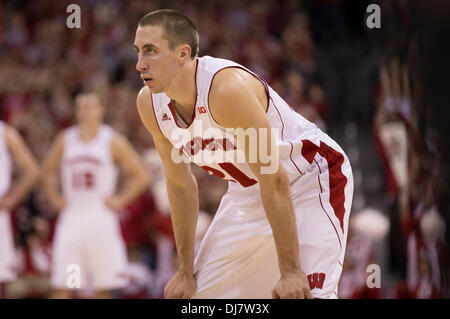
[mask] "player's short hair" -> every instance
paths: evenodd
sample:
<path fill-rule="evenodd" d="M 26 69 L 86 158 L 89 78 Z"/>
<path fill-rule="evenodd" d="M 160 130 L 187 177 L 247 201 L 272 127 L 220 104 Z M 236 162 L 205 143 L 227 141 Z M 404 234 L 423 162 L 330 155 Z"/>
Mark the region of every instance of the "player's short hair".
<path fill-rule="evenodd" d="M 169 48 L 173 51 L 178 45 L 187 44 L 191 47 L 191 59 L 194 59 L 198 55 L 199 47 L 199 38 L 197 29 L 193 22 L 187 17 L 178 11 L 171 9 L 161 9 L 149 13 L 140 19 L 138 26 L 143 27 L 150 25 L 158 25 L 164 27 L 163 36 L 168 42 Z"/>

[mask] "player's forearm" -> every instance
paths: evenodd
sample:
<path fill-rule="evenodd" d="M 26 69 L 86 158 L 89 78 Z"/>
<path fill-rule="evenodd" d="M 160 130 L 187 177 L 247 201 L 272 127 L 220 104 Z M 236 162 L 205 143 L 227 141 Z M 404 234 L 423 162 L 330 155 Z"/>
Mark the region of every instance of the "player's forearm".
<path fill-rule="evenodd" d="M 56 197 L 60 197 L 62 196 L 60 192 L 59 191 L 59 187 L 57 178 L 56 174 L 52 171 L 44 170 L 42 173 L 42 179 L 43 189 L 47 197 L 51 200 Z"/>
<path fill-rule="evenodd" d="M 300 267 L 298 239 L 295 215 L 293 208 L 291 193 L 287 177 L 281 174 L 272 185 L 261 185 L 261 194 L 264 207 L 274 236 L 279 262 L 280 271 L 282 275 L 288 272 L 299 271 Z"/>
<path fill-rule="evenodd" d="M 16 206 L 19 202 L 23 200 L 26 195 L 34 184 L 38 178 L 39 174 L 37 169 L 31 169 L 23 174 L 18 181 L 13 187 L 9 194 L 13 201 L 13 206 Z"/>
<path fill-rule="evenodd" d="M 148 173 L 145 171 L 138 175 L 136 175 L 130 178 L 125 185 L 117 195 L 122 206 L 126 206 L 134 200 L 148 187 L 150 179 Z"/>
<path fill-rule="evenodd" d="M 194 177 L 192 175 L 192 181 L 189 181 L 185 187 L 179 187 L 167 182 L 167 188 L 170 204 L 172 225 L 174 233 L 179 261 L 179 271 L 189 275 L 193 274 L 194 249 L 195 233 L 199 209 L 198 188 Z"/>

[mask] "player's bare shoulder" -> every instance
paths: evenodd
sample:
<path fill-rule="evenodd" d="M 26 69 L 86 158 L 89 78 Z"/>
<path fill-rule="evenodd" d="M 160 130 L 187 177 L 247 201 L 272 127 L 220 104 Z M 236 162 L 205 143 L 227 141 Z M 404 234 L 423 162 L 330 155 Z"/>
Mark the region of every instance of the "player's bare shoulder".
<path fill-rule="evenodd" d="M 147 86 L 142 87 L 137 96 L 136 102 L 138 111 L 141 119 L 143 123 L 152 135 L 158 134 L 159 132 L 157 126 L 156 118 L 154 113 L 153 106 L 152 95 L 150 90 Z"/>
<path fill-rule="evenodd" d="M 236 116 L 236 114 L 242 114 L 242 107 L 248 104 L 247 102 L 253 101 L 257 104 L 259 104 L 264 111 L 267 109 L 267 97 L 264 84 L 252 74 L 240 68 L 227 68 L 219 71 L 215 76 L 212 82 L 209 98 L 209 104 L 210 110 L 214 118 L 224 118 L 224 119 Z"/>
<path fill-rule="evenodd" d="M 227 68 L 217 72 L 212 81 L 208 99 L 209 108 L 214 118 L 220 122 L 222 118 L 229 118 L 238 112 L 236 100 L 241 95 L 250 92 L 250 90 L 244 80 L 244 75 L 240 72 L 246 72 L 235 68 Z"/>
<path fill-rule="evenodd" d="M 246 83 L 251 76 L 249 73 L 239 68 L 226 68 L 217 72 L 214 77 L 212 81 L 211 86 L 210 97 L 225 95 L 232 93 L 236 93 L 246 89 Z"/>
<path fill-rule="evenodd" d="M 239 90 L 243 90 L 248 89 L 254 91 L 258 96 L 265 93 L 265 87 L 262 81 L 255 76 L 251 73 L 241 68 L 237 67 L 232 67 L 220 70 L 214 77 L 211 90 L 220 88 L 224 88 L 228 90 L 232 89 Z"/>

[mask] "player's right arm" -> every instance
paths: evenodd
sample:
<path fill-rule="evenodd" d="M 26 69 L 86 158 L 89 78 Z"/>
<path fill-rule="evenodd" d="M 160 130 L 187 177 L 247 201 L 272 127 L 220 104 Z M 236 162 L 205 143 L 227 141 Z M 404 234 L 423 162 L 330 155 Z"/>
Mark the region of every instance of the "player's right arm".
<path fill-rule="evenodd" d="M 137 99 L 137 107 L 143 124 L 152 135 L 154 143 L 163 163 L 167 184 L 167 189 L 170 205 L 172 225 L 174 232 L 178 256 L 179 268 L 176 274 L 168 283 L 165 288 L 164 293 L 165 298 L 189 298 L 195 291 L 195 280 L 193 276 L 194 246 L 195 231 L 198 215 L 199 204 L 197 183 L 188 163 L 177 163 L 173 161 L 171 156 L 173 147 L 169 140 L 161 133 L 156 120 L 153 108 L 151 94 L 148 88 L 144 86 L 139 93 Z"/>
<path fill-rule="evenodd" d="M 53 143 L 49 152 L 44 159 L 42 163 L 41 172 L 41 179 L 43 183 L 44 191 L 51 206 L 59 213 L 66 205 L 65 201 L 59 190 L 59 179 L 57 175 L 57 168 L 58 168 L 62 158 L 64 147 L 64 134 L 60 133 L 57 137 Z"/>
<path fill-rule="evenodd" d="M 38 164 L 33 155 L 16 129 L 8 125 L 7 124 L 5 132 L 6 145 L 14 160 L 14 161 L 19 167 L 21 174 L 17 182 L 12 186 L 10 191 L 4 196 L 0 198 L 0 209 L 11 210 L 26 196 L 38 178 L 39 174 Z"/>

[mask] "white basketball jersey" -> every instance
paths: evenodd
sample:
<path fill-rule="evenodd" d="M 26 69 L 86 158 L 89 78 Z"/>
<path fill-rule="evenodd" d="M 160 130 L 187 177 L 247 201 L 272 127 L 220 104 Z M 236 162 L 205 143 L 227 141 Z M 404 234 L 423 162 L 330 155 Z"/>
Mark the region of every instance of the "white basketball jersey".
<path fill-rule="evenodd" d="M 10 155 L 7 147 L 5 134 L 6 126 L 4 122 L 0 121 L 0 197 L 4 196 L 9 191 L 11 180 L 12 171 Z"/>
<path fill-rule="evenodd" d="M 197 91 L 197 98 L 191 124 L 186 125 L 176 113 L 171 101 L 165 93 L 152 94 L 152 98 L 156 119 L 162 134 L 171 141 L 180 154 L 185 158 L 207 170 L 209 174 L 218 176 L 229 181 L 230 190 L 236 189 L 242 193 L 244 188 L 248 193 L 259 189 L 257 179 L 246 162 L 227 159 L 239 159 L 239 149 L 236 145 L 235 134 L 216 123 L 210 112 L 208 101 L 211 84 L 215 75 L 220 70 L 231 67 L 244 69 L 262 81 L 265 86 L 269 101 L 267 112 L 271 127 L 275 129 L 274 137 L 279 147 L 280 158 L 291 182 L 299 177 L 311 163 L 302 156 L 303 140 L 308 139 L 310 145 L 320 146 L 319 138 L 323 133 L 313 124 L 297 113 L 260 77 L 241 65 L 228 60 L 204 56 L 197 59 L 196 81 Z M 214 161 L 208 160 L 212 158 L 219 159 Z M 219 130 L 222 134 L 217 134 Z"/>
<path fill-rule="evenodd" d="M 64 150 L 61 165 L 61 174 L 63 195 L 68 204 L 68 208 L 78 208 L 105 207 L 104 202 L 105 198 L 113 194 L 115 190 L 118 171 L 114 163 L 111 152 L 111 142 L 114 132 L 112 128 L 106 125 L 104 125 L 99 128 L 97 135 L 91 140 L 85 143 L 81 138 L 78 126 L 74 126 L 67 129 L 64 134 Z"/>

